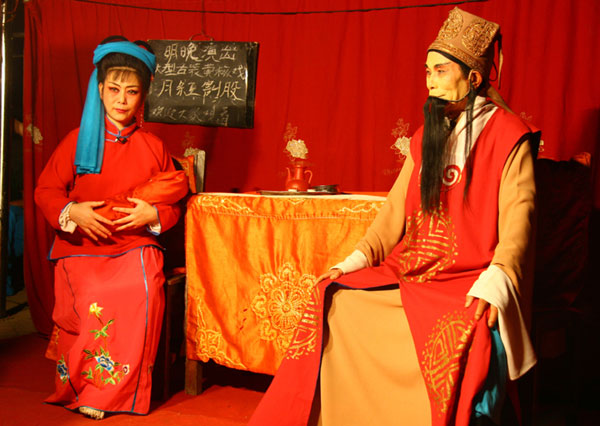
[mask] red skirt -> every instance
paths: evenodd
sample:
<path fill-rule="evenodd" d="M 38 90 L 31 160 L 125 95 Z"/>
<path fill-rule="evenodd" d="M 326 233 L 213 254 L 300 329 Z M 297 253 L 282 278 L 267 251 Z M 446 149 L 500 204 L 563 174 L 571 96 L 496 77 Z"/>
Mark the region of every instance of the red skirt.
<path fill-rule="evenodd" d="M 57 331 L 57 366 L 55 382 L 56 390 L 45 402 L 62 405 L 71 410 L 88 407 L 108 412 L 123 412 L 147 415 L 150 406 L 152 370 L 160 335 L 164 305 L 164 294 L 162 288 L 164 281 L 162 251 L 155 246 L 143 246 L 117 256 L 76 256 L 59 259 L 55 267 L 55 294 L 56 300 L 53 316 Z"/>

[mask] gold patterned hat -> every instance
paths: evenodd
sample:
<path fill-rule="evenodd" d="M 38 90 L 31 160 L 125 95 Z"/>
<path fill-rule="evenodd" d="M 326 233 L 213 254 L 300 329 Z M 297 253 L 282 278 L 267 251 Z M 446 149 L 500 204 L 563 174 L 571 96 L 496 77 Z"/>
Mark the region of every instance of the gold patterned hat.
<path fill-rule="evenodd" d="M 502 63 L 501 42 L 500 26 L 456 7 L 449 12 L 448 17 L 442 26 L 437 37 L 428 49 L 444 52 L 461 61 L 472 69 L 480 72 L 484 78 L 488 78 L 494 59 L 494 42 L 499 41 L 499 65 L 498 74 L 499 76 Z"/>

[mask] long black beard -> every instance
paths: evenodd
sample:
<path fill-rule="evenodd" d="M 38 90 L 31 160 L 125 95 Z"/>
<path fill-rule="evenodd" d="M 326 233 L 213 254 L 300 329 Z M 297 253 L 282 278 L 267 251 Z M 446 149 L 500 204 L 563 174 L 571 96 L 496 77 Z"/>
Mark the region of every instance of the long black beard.
<path fill-rule="evenodd" d="M 421 190 L 421 200 L 422 210 L 427 214 L 431 214 L 439 210 L 441 189 L 444 170 L 450 152 L 450 148 L 447 143 L 449 135 L 455 124 L 446 118 L 445 111 L 449 102 L 440 98 L 428 97 L 424 107 L 424 114 L 425 118 L 422 145 Z M 472 178 L 473 160 L 471 153 L 472 139 L 473 105 L 477 94 L 472 87 L 467 96 L 468 100 L 465 108 L 466 118 L 466 141 L 464 149 L 464 154 L 466 159 L 466 179 L 463 197 L 466 204 L 468 192 Z"/>
<path fill-rule="evenodd" d="M 440 200 L 440 193 L 444 167 L 448 149 L 447 145 L 447 141 L 450 130 L 449 124 L 444 112 L 448 102 L 442 99 L 429 96 L 424 106 L 424 115 L 425 119 L 422 143 L 421 191 L 421 198 L 422 210 L 426 213 L 434 213 L 438 208 Z"/>

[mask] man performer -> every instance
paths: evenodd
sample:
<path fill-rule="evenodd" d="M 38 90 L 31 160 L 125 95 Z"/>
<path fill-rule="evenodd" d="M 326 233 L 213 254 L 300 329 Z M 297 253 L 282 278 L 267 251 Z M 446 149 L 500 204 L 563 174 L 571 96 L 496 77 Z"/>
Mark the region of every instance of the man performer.
<path fill-rule="evenodd" d="M 469 425 L 486 418 L 498 423 L 508 384 L 523 375 L 536 361 L 527 331 L 528 306 L 531 295 L 533 249 L 530 243 L 535 212 L 535 189 L 533 161 L 540 135 L 509 110 L 489 81 L 497 43 L 501 69 L 500 26 L 454 7 L 429 49 L 425 66 L 429 97 L 424 107 L 425 123 L 412 137 L 409 155 L 380 212 L 352 254 L 321 277 L 280 368 L 249 424 L 254 425 L 455 425 Z"/>

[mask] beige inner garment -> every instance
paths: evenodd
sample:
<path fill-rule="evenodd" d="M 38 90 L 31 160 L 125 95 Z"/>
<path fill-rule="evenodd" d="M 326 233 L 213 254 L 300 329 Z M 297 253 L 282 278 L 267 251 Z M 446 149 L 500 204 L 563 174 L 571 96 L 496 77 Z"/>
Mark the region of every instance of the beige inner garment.
<path fill-rule="evenodd" d="M 395 425 L 426 426 L 431 424 L 430 406 L 424 382 L 419 367 L 415 349 L 398 289 L 369 291 L 343 289 L 335 292 L 328 314 L 329 333 L 326 339 L 320 376 L 320 388 L 321 410 L 317 424 L 327 426 L 381 426 Z"/>

